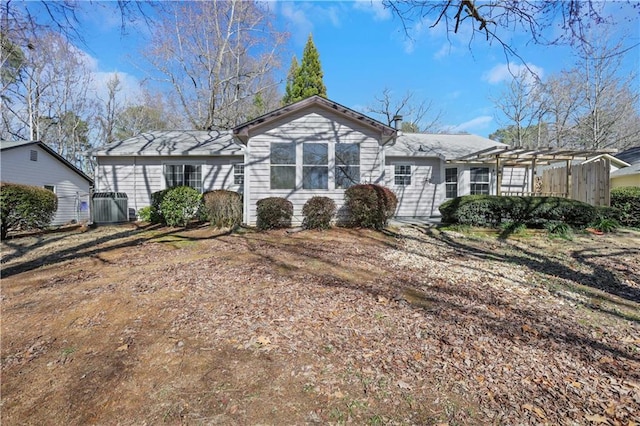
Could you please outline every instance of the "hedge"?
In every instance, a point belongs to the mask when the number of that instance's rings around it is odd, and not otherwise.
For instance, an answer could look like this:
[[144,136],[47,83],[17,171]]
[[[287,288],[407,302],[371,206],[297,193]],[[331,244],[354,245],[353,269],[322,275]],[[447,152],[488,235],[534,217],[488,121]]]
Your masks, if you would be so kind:
[[302,212],[305,217],[303,221],[303,227],[310,229],[327,229],[330,227],[332,218],[336,212],[336,203],[330,198],[322,196],[315,196],[306,201],[303,207]]
[[9,231],[37,229],[43,229],[49,226],[55,215],[58,204],[58,200],[56,194],[49,190],[34,186],[0,182],[0,238],[5,239]]
[[203,208],[205,216],[212,226],[220,228],[230,228],[238,225],[242,222],[243,214],[243,202],[242,195],[234,191],[222,190],[213,190],[203,194]]
[[349,187],[345,192],[345,205],[347,208],[351,225],[355,226],[368,228],[381,229],[385,227],[389,218],[394,215],[397,205],[397,197],[390,189],[376,184],[359,184]]
[[578,228],[586,227],[604,214],[608,214],[607,210],[598,209],[586,203],[575,200],[557,197],[529,197],[478,195],[469,195],[455,198],[447,201],[439,207],[442,217],[442,222],[450,224],[461,224],[473,226],[496,227],[505,222],[519,223],[534,228],[540,228],[550,223],[565,223]]
[[290,227],[293,214],[293,204],[284,198],[278,197],[271,197],[262,199],[257,202],[257,227],[262,230]]
[[640,187],[619,187],[611,189],[611,207],[616,208],[619,212],[618,220],[622,226],[633,227],[640,228]]

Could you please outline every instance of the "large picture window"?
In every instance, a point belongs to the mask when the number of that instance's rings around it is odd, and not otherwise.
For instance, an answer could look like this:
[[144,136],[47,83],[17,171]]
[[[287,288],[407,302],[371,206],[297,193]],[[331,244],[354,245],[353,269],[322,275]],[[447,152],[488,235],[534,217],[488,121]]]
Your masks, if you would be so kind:
[[458,195],[458,168],[445,168],[445,179],[446,197],[447,199],[456,198]]
[[179,186],[188,186],[198,190],[198,191],[202,192],[202,184],[201,165],[164,164],[164,174],[166,186],[168,188]]
[[328,143],[303,143],[303,189],[328,189]]
[[470,170],[470,195],[489,195],[490,191],[489,168],[487,167],[472,167]]
[[335,189],[345,189],[360,182],[360,147],[356,144],[335,144]]
[[394,181],[395,185],[402,186],[407,186],[411,185],[411,165],[395,165],[394,170]]
[[295,189],[296,173],[296,148],[294,143],[272,143],[271,146],[270,156],[271,164],[271,174],[270,179],[271,189]]

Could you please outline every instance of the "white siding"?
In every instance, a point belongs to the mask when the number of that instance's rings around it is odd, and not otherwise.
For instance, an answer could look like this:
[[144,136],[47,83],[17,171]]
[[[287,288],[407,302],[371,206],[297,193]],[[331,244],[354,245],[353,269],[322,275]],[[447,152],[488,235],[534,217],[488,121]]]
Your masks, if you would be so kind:
[[501,190],[502,194],[507,195],[511,193],[516,194],[520,194],[532,191],[529,184],[530,180],[530,173],[528,169],[524,167],[504,167],[503,172]]
[[95,192],[125,192],[128,196],[128,206],[137,212],[141,208],[150,205],[151,193],[165,189],[165,182],[163,174],[163,164],[193,164],[202,166],[203,191],[218,189],[225,189],[239,192],[243,190],[242,185],[234,185],[233,164],[243,162],[243,156],[222,156],[196,157],[192,156],[184,157],[180,156],[170,157],[129,157],[116,156],[112,157],[98,157],[96,170],[95,187]]
[[[427,217],[439,215],[438,207],[444,198],[443,165],[442,161],[437,158],[403,157],[387,157],[385,168],[385,185],[393,191],[398,197],[398,205],[396,212],[396,217]],[[411,165],[411,185],[396,185],[394,175],[395,165]]]
[[360,182],[365,183],[381,183],[383,179],[383,154],[378,141],[379,135],[368,127],[341,115],[318,108],[310,108],[275,122],[251,137],[248,143],[246,176],[248,188],[248,195],[245,201],[247,210],[246,222],[251,225],[256,224],[256,204],[258,200],[269,197],[284,197],[294,204],[294,216],[292,221],[294,225],[302,223],[302,207],[307,200],[314,196],[324,196],[332,198],[336,203],[340,216],[344,200],[344,189],[335,189],[333,147],[329,146],[329,181],[327,190],[302,190],[302,166],[299,160],[296,166],[296,190],[270,190],[270,147],[272,142],[295,142],[298,160],[302,155],[302,146],[303,142],[355,143],[360,145]]
[[[43,149],[36,145],[27,145],[3,150],[1,156],[1,181],[10,182],[42,187],[46,185],[54,186],[58,201],[58,209],[51,225],[61,225],[73,221],[85,221],[89,219],[89,193],[90,185],[88,181],[72,170],[66,165]],[[37,150],[37,161],[30,161],[30,150]]]

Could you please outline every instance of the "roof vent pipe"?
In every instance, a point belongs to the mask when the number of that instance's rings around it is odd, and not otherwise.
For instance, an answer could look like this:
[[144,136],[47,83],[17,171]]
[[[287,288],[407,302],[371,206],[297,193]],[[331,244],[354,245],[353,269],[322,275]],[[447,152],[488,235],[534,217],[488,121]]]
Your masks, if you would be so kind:
[[394,127],[396,130],[400,130],[403,117],[402,115],[396,115],[393,117]]

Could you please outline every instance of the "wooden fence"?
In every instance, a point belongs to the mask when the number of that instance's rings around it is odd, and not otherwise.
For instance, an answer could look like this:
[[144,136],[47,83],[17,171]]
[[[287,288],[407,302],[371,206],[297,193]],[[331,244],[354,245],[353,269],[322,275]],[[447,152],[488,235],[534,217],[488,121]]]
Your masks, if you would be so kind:
[[544,170],[542,177],[540,192],[544,194],[550,194],[558,196],[563,196],[588,203],[597,206],[610,206],[610,160],[602,158],[595,161],[579,165],[569,165],[569,167],[561,167]]

